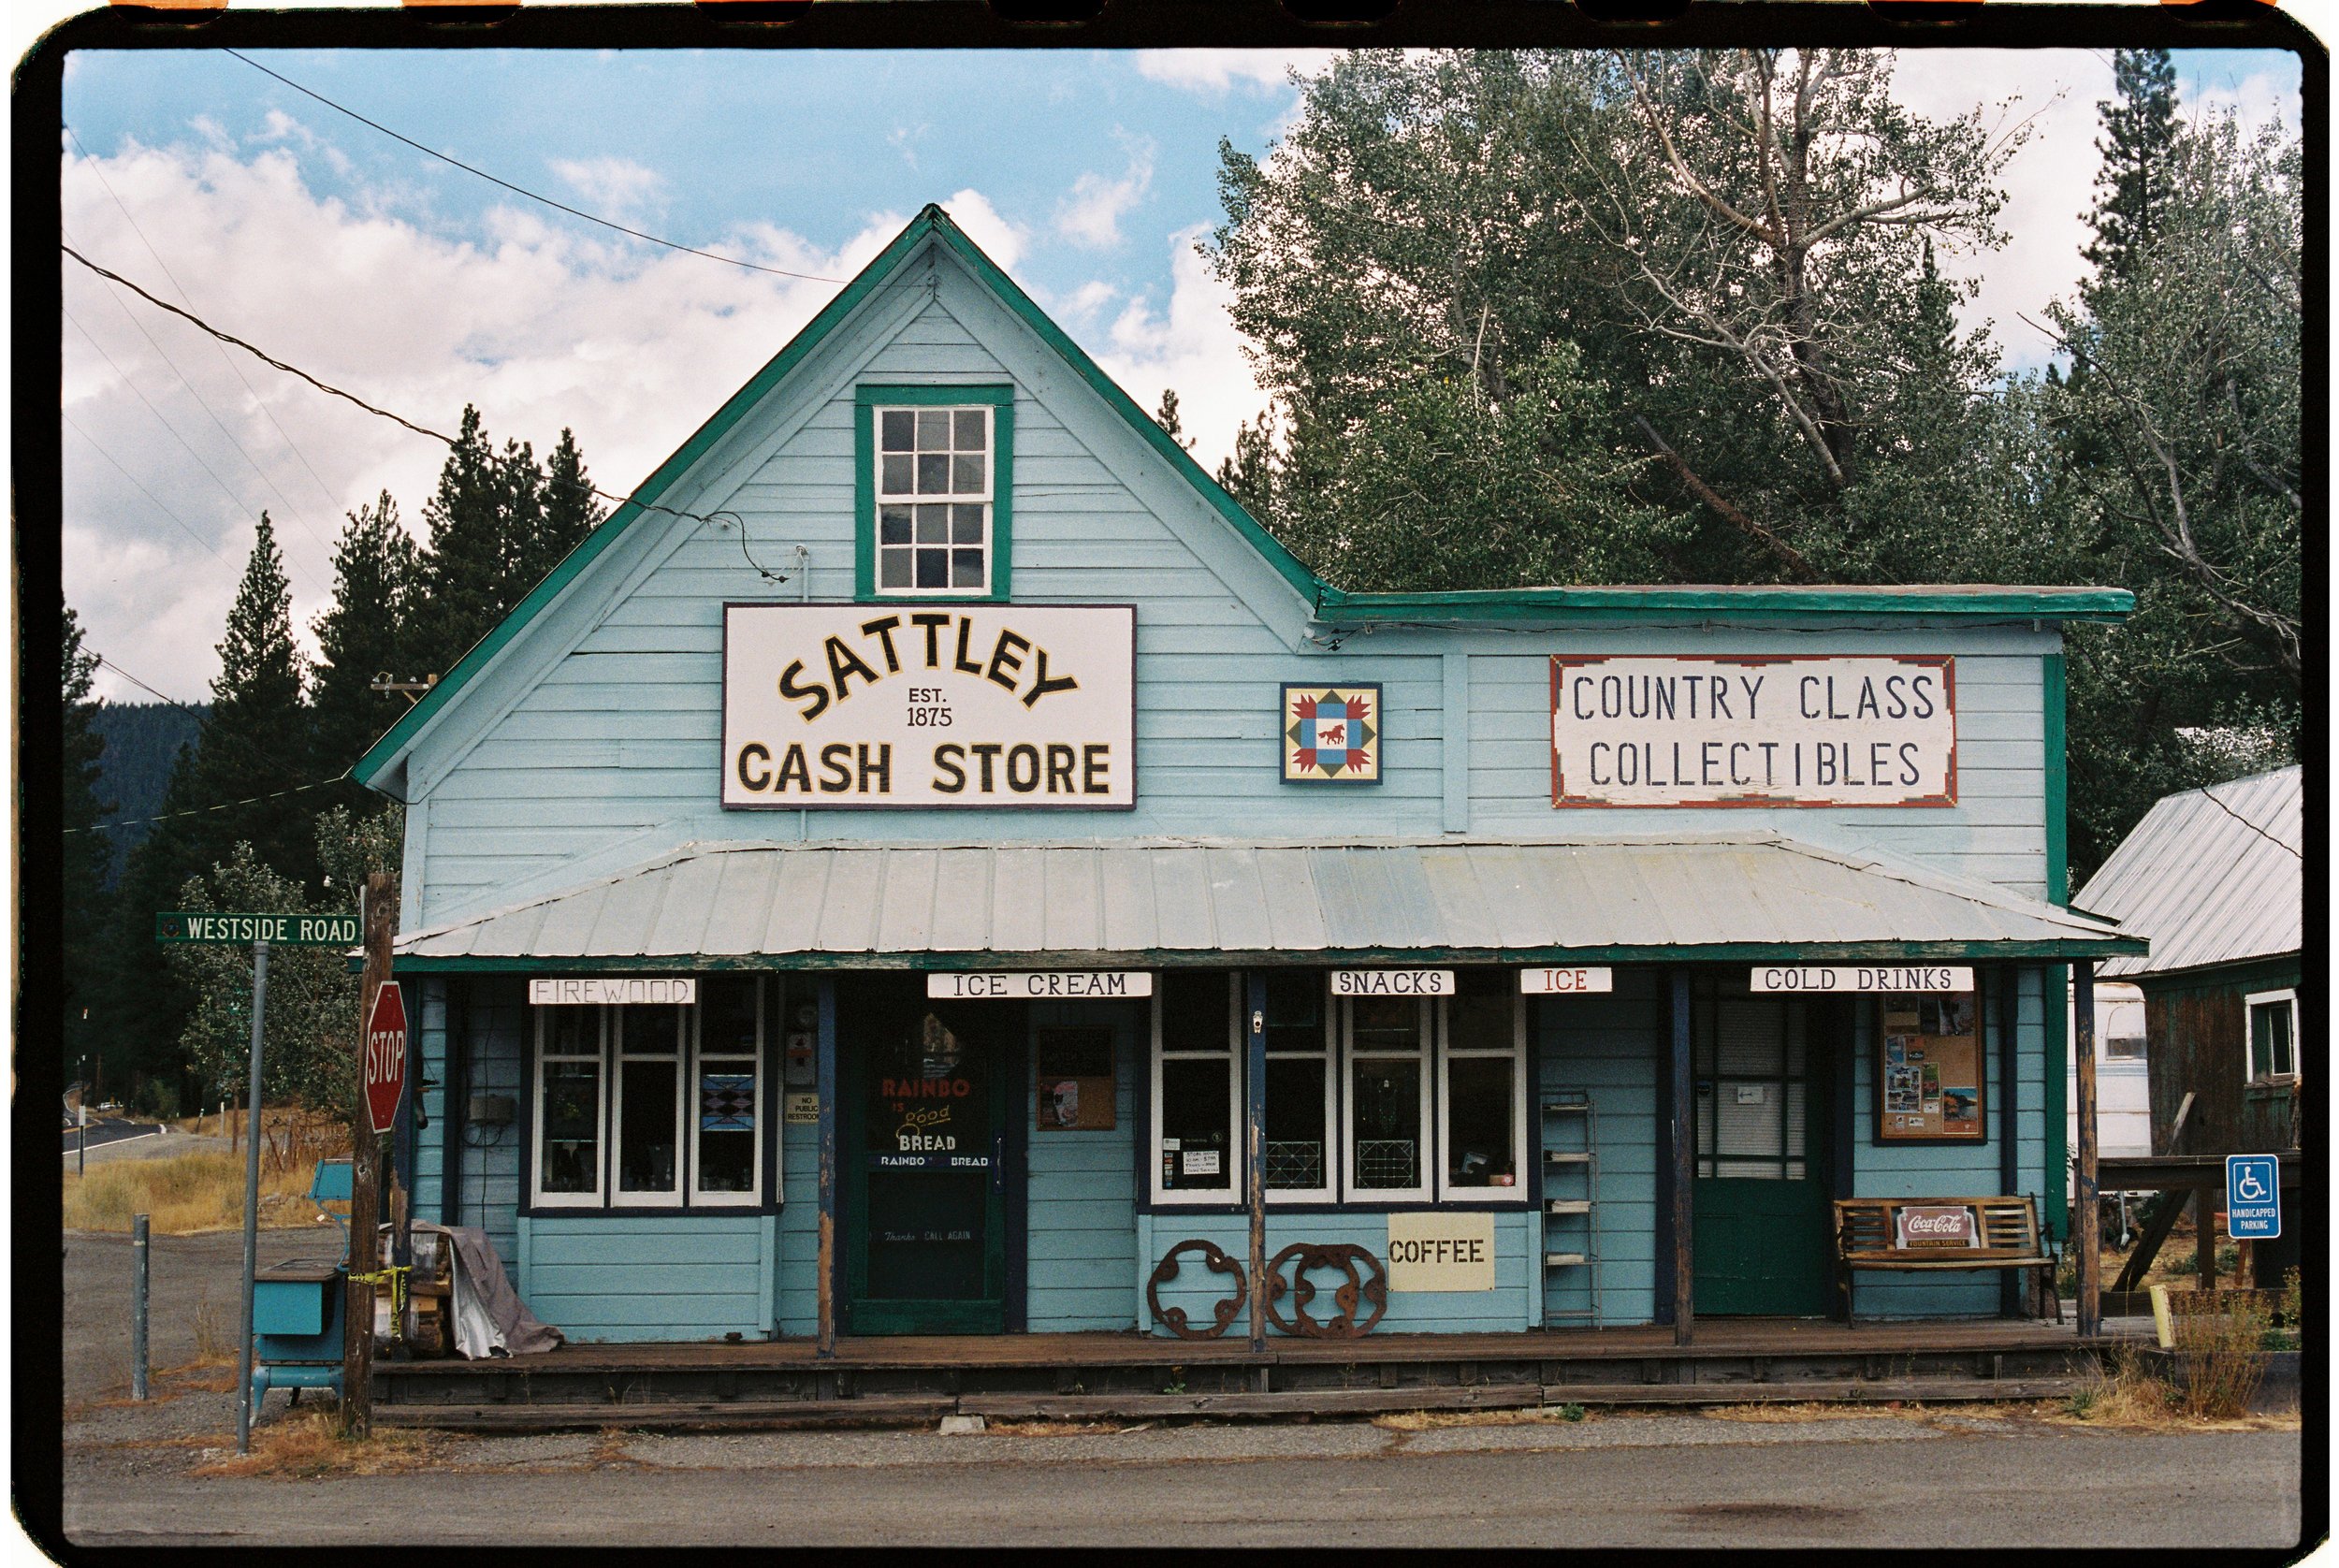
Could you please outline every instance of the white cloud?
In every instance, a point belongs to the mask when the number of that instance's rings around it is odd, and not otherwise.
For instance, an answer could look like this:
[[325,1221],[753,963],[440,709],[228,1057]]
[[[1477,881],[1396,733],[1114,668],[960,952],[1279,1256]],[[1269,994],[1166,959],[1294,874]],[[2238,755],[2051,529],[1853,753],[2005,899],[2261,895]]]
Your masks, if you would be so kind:
[[1289,70],[1297,69],[1303,77],[1319,71],[1339,51],[1329,50],[1180,49],[1139,51],[1135,56],[1139,75],[1152,80],[1188,91],[1222,94],[1238,82],[1250,89],[1285,87]]
[[1082,174],[1058,208],[1055,220],[1057,230],[1080,245],[1094,249],[1113,248],[1121,243],[1120,220],[1144,196],[1151,185],[1154,169],[1154,146],[1149,140],[1128,142],[1129,162],[1122,177],[1112,181],[1092,171]]
[[1253,418],[1268,401],[1256,384],[1229,311],[1232,292],[1213,277],[1194,246],[1209,228],[1199,224],[1170,236],[1172,287],[1167,309],[1157,312],[1146,299],[1132,300],[1112,323],[1104,344],[1084,343],[1100,365],[1147,412],[1156,409],[1164,387],[1179,393],[1182,425],[1196,441],[1195,457],[1211,471],[1231,452],[1236,428]]
[[614,156],[581,160],[548,159],[552,171],[601,216],[621,218],[655,210],[661,203],[664,181],[658,172],[632,160]]
[[1026,230],[1001,216],[987,198],[978,191],[968,187],[950,196],[942,204],[952,218],[1002,270],[1011,270],[1022,257]]

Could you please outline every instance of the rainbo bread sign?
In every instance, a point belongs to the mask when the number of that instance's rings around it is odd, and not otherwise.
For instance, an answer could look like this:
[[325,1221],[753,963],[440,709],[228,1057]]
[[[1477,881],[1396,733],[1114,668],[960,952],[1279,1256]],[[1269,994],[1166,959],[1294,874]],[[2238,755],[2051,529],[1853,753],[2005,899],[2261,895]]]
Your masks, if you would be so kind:
[[1134,606],[944,604],[905,601],[875,603],[726,604],[724,612],[724,717],[721,805],[734,808],[1128,808],[1134,806]]

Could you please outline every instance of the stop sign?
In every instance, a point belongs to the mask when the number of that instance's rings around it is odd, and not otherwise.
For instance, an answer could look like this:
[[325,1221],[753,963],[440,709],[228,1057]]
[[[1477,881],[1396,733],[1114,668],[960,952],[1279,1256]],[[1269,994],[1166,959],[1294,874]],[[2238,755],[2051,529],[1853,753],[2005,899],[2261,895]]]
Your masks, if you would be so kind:
[[363,1053],[363,1085],[373,1131],[380,1134],[391,1131],[405,1085],[408,1036],[407,1017],[400,986],[395,981],[385,981],[378,989],[367,1026]]

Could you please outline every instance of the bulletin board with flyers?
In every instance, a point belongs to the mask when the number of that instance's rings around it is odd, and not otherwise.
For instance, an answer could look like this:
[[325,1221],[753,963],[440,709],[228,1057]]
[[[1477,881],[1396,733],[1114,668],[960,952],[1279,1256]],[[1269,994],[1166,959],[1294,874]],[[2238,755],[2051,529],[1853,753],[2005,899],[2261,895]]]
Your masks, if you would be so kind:
[[1974,992],[1939,994],[1887,994],[1881,996],[1875,1140],[1877,1143],[1978,1143],[1986,1141],[1984,1049]]

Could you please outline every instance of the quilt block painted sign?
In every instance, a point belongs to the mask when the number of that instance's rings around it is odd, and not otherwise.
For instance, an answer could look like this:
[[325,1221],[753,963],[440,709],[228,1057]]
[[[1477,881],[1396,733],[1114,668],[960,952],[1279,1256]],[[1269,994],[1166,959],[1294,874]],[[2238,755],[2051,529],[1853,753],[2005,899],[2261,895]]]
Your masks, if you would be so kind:
[[1282,688],[1283,778],[1292,782],[1378,783],[1381,777],[1382,688],[1378,683],[1330,686],[1285,684]]

